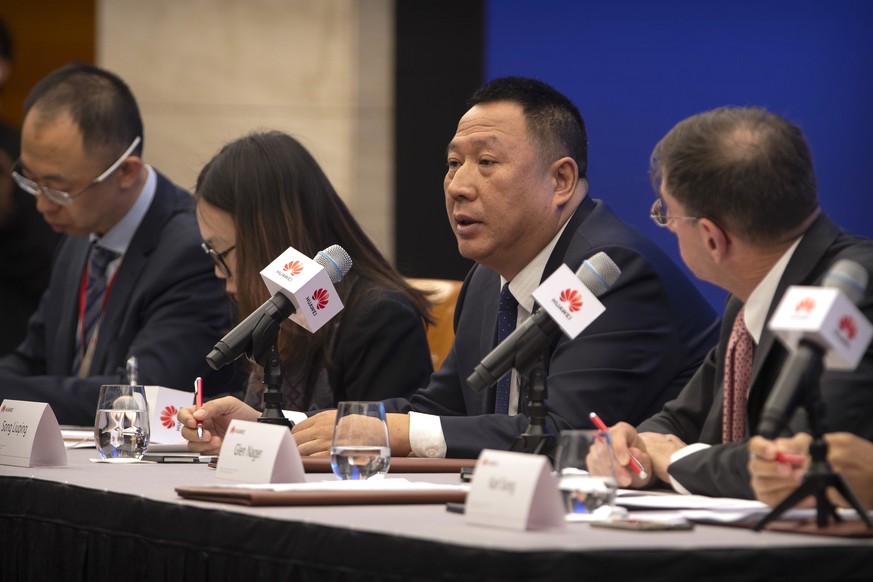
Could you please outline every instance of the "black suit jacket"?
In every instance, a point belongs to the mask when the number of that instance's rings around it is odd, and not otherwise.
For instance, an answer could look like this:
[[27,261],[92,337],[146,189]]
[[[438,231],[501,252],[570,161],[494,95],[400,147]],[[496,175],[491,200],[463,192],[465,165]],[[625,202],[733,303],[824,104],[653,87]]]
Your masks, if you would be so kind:
[[[742,304],[736,297],[730,297],[725,311],[720,341],[677,399],[668,403],[660,413],[640,424],[637,430],[676,435],[686,443],[702,442],[714,445],[670,464],[669,473],[691,492],[705,495],[752,498],[753,494],[749,483],[747,442],[722,444],[723,376],[725,353],[732,325]],[[873,242],[846,234],[823,214],[813,224],[799,245],[786,268],[768,312],[768,322],[788,287],[792,285],[818,285],[833,263],[842,258],[852,259],[873,273]],[[873,348],[869,347],[855,372],[824,372],[820,384],[830,430],[852,432],[873,441]],[[756,434],[765,402],[789,354],[776,336],[765,327],[754,357],[747,409],[747,435]],[[873,285],[869,285],[859,307],[868,319],[873,320]],[[805,411],[801,408],[790,423],[793,431],[809,431]]]
[[230,366],[217,373],[208,368],[204,357],[229,328],[231,311],[223,285],[214,275],[213,265],[200,247],[201,240],[193,210],[193,198],[158,173],[156,193],[122,260],[107,302],[95,350],[89,378],[79,379],[71,375],[78,321],[78,296],[89,245],[88,237],[64,237],[54,261],[50,282],[37,311],[29,321],[27,336],[14,352],[0,359],[0,397],[49,403],[61,424],[88,425],[93,424],[99,385],[107,383],[117,383],[122,380],[126,361],[131,354],[139,359],[139,382],[192,391],[194,378],[202,376],[206,387],[215,393],[241,388],[242,377],[234,378],[235,368]]
[[[564,262],[575,272],[584,260],[604,250],[622,270],[617,283],[600,298],[607,310],[574,340],[562,334],[553,347],[546,362],[548,377],[548,431],[576,428],[593,428],[588,413],[595,411],[609,424],[622,420],[637,422],[657,410],[683,387],[717,339],[718,317],[679,268],[647,237],[618,219],[602,201],[585,198],[571,219],[549,259],[542,278],[546,278]],[[467,377],[495,345],[500,279],[498,273],[477,264],[467,276],[456,307],[456,338],[450,355],[425,388],[417,392],[408,402],[390,401],[391,410],[409,410],[440,415],[449,457],[476,457],[483,448],[508,449],[529,424],[525,414],[510,416],[494,414],[495,386],[477,394],[467,385]],[[525,395],[519,410],[524,412]]]

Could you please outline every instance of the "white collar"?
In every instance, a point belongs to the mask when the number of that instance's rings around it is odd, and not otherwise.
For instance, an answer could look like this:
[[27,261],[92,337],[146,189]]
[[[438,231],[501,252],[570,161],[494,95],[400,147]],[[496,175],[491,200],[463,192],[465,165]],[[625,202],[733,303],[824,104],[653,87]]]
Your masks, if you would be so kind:
[[780,281],[789,262],[803,237],[802,235],[791,245],[752,292],[745,304],[744,319],[746,325],[756,344],[760,341],[766,322],[766,318]]
[[[532,313],[534,305],[532,294],[540,284],[547,262],[565,229],[572,219],[572,214],[554,237],[513,279],[509,284],[510,291],[522,308],[526,310],[528,314]],[[501,289],[507,281],[501,276]]]

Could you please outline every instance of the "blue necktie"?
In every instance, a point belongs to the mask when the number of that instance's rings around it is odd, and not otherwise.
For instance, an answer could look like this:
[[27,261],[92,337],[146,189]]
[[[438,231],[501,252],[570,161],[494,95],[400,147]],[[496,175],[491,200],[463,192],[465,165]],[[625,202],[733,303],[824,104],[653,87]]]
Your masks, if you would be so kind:
[[[509,290],[509,283],[506,283],[501,290],[497,328],[497,341],[498,345],[516,329],[518,303]],[[495,414],[508,414],[512,372],[512,368],[498,380],[495,405]]]
[[116,252],[93,244],[90,250],[86,277],[85,308],[82,323],[84,331],[84,343],[77,352],[73,365],[73,372],[77,373],[81,365],[83,355],[89,343],[95,327],[101,316],[103,309],[104,298],[107,287],[106,271],[110,262],[119,256]]

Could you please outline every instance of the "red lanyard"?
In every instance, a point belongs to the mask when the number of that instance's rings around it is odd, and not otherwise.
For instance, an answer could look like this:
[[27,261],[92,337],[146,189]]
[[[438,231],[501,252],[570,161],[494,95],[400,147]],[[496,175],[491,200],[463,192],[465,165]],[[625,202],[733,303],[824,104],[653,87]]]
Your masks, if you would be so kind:
[[[82,281],[80,286],[79,305],[79,322],[82,352],[84,355],[87,346],[84,325],[84,320],[86,308],[87,277],[88,271],[88,265],[87,262],[83,271]],[[95,327],[95,331],[99,326],[113,285],[118,272],[117,268],[105,290],[102,302],[100,314]]]

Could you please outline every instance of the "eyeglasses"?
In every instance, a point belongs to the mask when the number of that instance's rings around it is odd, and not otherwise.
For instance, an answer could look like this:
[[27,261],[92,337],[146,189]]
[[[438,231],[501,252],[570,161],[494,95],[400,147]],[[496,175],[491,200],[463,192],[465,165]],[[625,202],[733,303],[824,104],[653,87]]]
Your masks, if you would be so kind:
[[54,203],[63,206],[67,206],[71,205],[74,199],[82,194],[89,188],[106,180],[131,154],[141,141],[141,137],[137,136],[123,154],[105,171],[99,176],[90,182],[84,187],[74,194],[43,186],[25,177],[21,173],[21,164],[20,160],[16,161],[13,171],[11,173],[14,180],[21,189],[36,197],[44,194],[50,200]]
[[235,244],[221,253],[219,253],[206,242],[201,243],[201,247],[208,256],[212,259],[222,275],[226,278],[231,278],[231,271],[223,258],[235,249]]
[[699,217],[669,216],[667,214],[667,210],[662,198],[658,197],[654,202],[651,208],[650,217],[659,227],[667,227],[671,220],[681,219],[690,220],[698,220]]

